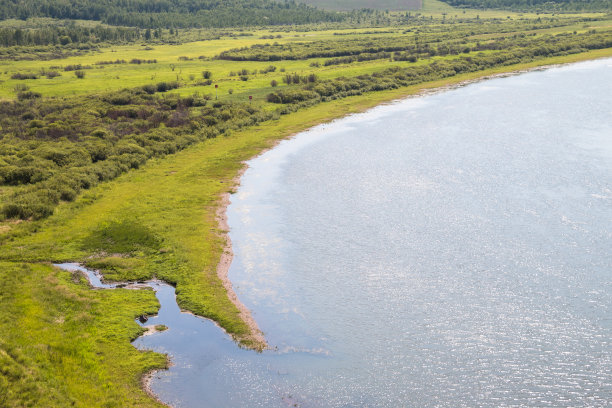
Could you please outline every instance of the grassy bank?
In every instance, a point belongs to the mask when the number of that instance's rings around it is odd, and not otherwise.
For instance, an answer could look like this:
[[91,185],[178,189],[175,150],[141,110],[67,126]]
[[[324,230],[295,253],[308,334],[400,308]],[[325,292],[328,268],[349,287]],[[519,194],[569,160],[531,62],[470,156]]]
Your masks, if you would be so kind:
[[96,406],[115,407],[141,407],[163,406],[154,402],[142,389],[141,378],[143,373],[156,368],[163,368],[167,364],[164,356],[151,352],[139,352],[128,343],[144,330],[133,321],[138,314],[155,311],[159,306],[151,290],[133,291],[128,290],[98,291],[90,290],[79,275],[72,275],[46,264],[4,263],[0,264],[0,331],[0,407],[58,407],[65,406],[88,407]]
[[[225,244],[225,234],[216,217],[222,195],[236,190],[235,178],[248,160],[279,141],[307,128],[396,99],[490,75],[548,65],[612,56],[612,49],[603,49],[457,75],[441,80],[387,91],[373,92],[317,104],[243,130],[223,134],[162,158],[151,158],[145,165],[81,193],[73,202],[62,202],[51,217],[40,221],[4,222],[1,232],[0,295],[3,306],[0,312],[0,406],[156,406],[140,388],[140,379],[149,369],[165,367],[165,358],[159,354],[138,352],[128,343],[143,330],[132,320],[138,315],[155,312],[158,306],[152,291],[92,291],[82,278],[53,268],[48,262],[77,261],[104,271],[106,278],[114,280],[137,280],[158,277],[176,286],[177,300],[181,307],[214,320],[244,346],[258,348],[263,346],[253,341],[250,330],[229,298],[216,272]],[[64,74],[60,87],[47,85],[47,79],[30,80],[31,89],[64,97],[90,83],[92,93],[104,87],[118,88],[124,86],[109,73],[128,79],[128,86],[150,83],[153,65],[171,77],[176,75],[170,66],[182,54],[195,58],[205,44],[192,43],[174,48],[158,47],[158,63],[139,68],[128,65],[88,71],[83,80]],[[263,97],[254,102],[265,109],[273,108],[263,100],[275,73],[255,74],[246,82],[229,75],[233,68],[226,60],[182,61],[183,77],[210,67],[222,84],[236,86],[234,95],[223,92],[223,100],[254,93]],[[375,72],[391,64],[386,59],[340,66],[314,67],[309,59],[277,63],[304,75],[313,71],[325,79]],[[39,62],[20,61],[7,63],[7,70],[38,69]],[[243,39],[210,44],[214,52],[232,47]],[[261,69],[270,63],[248,61],[238,63],[239,68]],[[178,92],[185,93],[206,89],[186,80]],[[7,72],[1,94],[10,97],[12,83]],[[90,55],[70,62],[91,63],[106,56]],[[132,45],[116,51],[127,56],[135,50]],[[332,31],[312,34],[320,39],[334,36]]]

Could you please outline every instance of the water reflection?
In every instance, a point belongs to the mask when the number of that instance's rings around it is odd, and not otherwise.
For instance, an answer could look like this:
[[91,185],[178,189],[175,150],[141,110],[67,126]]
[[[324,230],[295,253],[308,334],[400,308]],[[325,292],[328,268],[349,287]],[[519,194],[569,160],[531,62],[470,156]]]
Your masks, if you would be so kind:
[[[176,366],[159,373],[151,386],[166,402],[185,407],[340,407],[607,406],[612,399],[611,297],[612,275],[612,60],[608,59],[484,82],[440,94],[403,101],[308,131],[253,160],[228,211],[235,254],[230,276],[242,301],[250,308],[274,350],[259,354],[237,348],[214,324],[180,312],[175,306],[164,306],[151,324],[166,324],[171,330],[136,340],[136,345],[170,353]],[[160,287],[157,295],[171,305],[175,295],[171,287]]]

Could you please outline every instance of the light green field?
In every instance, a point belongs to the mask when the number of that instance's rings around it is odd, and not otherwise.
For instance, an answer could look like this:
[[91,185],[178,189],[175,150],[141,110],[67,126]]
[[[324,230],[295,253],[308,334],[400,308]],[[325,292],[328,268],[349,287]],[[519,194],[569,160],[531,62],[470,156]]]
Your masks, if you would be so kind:
[[[358,63],[316,67],[310,65],[318,61],[322,63],[323,59],[265,62],[234,62],[211,59],[225,50],[269,43],[289,44],[299,42],[331,41],[340,38],[333,33],[351,33],[341,38],[358,38],[362,32],[388,31],[375,36],[402,37],[408,42],[413,41],[414,33],[401,34],[405,28],[399,27],[369,29],[365,28],[299,32],[295,31],[280,33],[283,38],[263,39],[259,37],[279,34],[275,31],[265,30],[252,31],[253,36],[204,41],[190,42],[178,45],[160,44],[149,46],[139,44],[110,47],[87,55],[48,61],[0,61],[0,98],[11,99],[15,97],[15,86],[24,85],[46,97],[55,97],[95,93],[135,87],[165,81],[178,81],[183,85],[179,91],[182,95],[196,93],[218,95],[221,99],[248,100],[248,95],[254,95],[254,103],[261,103],[266,94],[271,91],[270,82],[276,80],[282,84],[283,68],[288,73],[296,72],[303,75],[314,73],[324,79],[373,73],[389,66],[389,60],[377,60]],[[593,28],[610,27],[612,22],[612,18],[606,20],[531,31],[539,35],[576,31],[585,31]],[[250,71],[263,69],[271,64],[279,68],[274,73],[250,75],[248,81],[243,81],[237,76],[230,76],[230,72],[245,69]],[[37,73],[42,70],[60,72],[61,76],[51,79],[41,76],[37,79],[27,80],[10,79],[14,73]],[[134,58],[158,61],[154,64],[139,64],[95,65],[101,61],[130,60]],[[79,80],[73,72],[64,72],[62,67],[78,64],[93,68],[83,70],[85,77]],[[211,70],[214,83],[220,87],[215,91],[214,85],[198,86],[203,70]],[[499,36],[495,34],[473,35],[472,41]],[[439,7],[432,6],[427,14],[440,17]],[[406,67],[408,62],[393,63]],[[457,14],[458,18],[468,18],[463,14]],[[428,4],[436,0],[427,0],[425,10]],[[518,14],[512,14],[513,18],[518,18]],[[186,56],[189,60],[178,60]],[[227,93],[231,88],[233,95]],[[451,21],[454,15],[447,18]]]

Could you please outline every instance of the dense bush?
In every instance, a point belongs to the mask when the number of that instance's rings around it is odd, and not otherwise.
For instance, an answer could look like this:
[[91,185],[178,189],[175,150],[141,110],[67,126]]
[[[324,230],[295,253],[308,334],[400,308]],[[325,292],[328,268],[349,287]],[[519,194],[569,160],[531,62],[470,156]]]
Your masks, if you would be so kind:
[[18,100],[24,100],[40,98],[42,96],[40,93],[32,91],[25,91],[23,92],[18,92],[17,95]]
[[286,74],[283,78],[283,82],[287,84],[313,83],[317,81],[317,77],[315,73],[303,76],[302,76],[296,73],[292,73],[294,74]]
[[196,94],[185,98],[170,94],[160,98],[154,94],[158,89],[167,90],[176,88],[178,83],[161,83],[134,89],[128,89],[103,95],[59,100],[34,99],[0,103],[0,121],[3,125],[2,142],[0,146],[0,185],[20,186],[0,209],[0,218],[43,218],[49,216],[60,202],[74,200],[83,189],[88,189],[100,182],[110,180],[131,169],[140,167],[151,158],[174,153],[198,141],[216,136],[229,130],[251,125],[271,118],[275,113],[262,111],[248,104],[217,102],[212,106],[206,105],[209,97]]
[[129,61],[130,64],[138,64],[136,65],[145,64],[155,64],[157,63],[157,59],[147,59],[149,60],[134,58]]
[[178,82],[174,81],[175,82],[161,82],[156,85],[156,88],[157,92],[166,92],[170,90],[178,88],[179,86]]
[[302,102],[308,100],[320,98],[319,94],[315,92],[308,90],[287,90],[285,91],[280,91],[268,94],[267,97],[267,101],[273,103],[291,103]]
[[92,66],[87,65],[75,64],[73,65],[68,65],[64,67],[64,71],[78,71],[86,69],[92,69]]
[[37,79],[38,77],[38,75],[34,73],[16,73],[12,75],[11,74],[11,79],[23,80],[32,79]]

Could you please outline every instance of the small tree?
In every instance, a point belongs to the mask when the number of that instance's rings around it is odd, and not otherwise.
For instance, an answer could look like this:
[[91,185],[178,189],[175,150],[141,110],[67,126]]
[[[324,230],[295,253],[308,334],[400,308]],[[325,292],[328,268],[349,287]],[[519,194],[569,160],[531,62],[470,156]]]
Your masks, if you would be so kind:
[[270,84],[272,87],[276,87],[278,86],[278,82],[276,80],[272,80],[270,83]]
[[202,72],[202,75],[204,79],[209,79],[213,76],[212,75],[211,71],[207,70],[206,70]]
[[28,86],[24,84],[18,84],[14,86],[14,90],[16,93],[28,91],[30,89],[29,86]]
[[75,76],[79,79],[83,79],[85,76],[85,72],[81,70],[76,70],[78,71],[74,71]]

